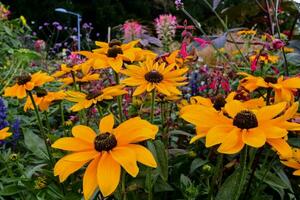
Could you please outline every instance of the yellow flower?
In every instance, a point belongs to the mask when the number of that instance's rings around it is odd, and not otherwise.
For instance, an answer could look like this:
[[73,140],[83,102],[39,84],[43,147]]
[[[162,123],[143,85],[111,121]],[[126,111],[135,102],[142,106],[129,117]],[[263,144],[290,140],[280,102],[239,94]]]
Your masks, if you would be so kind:
[[181,95],[181,91],[177,90],[177,86],[181,86],[187,84],[187,82],[182,82],[187,79],[183,75],[186,73],[187,69],[174,69],[174,64],[166,66],[165,62],[160,64],[157,62],[154,63],[154,60],[148,58],[145,62],[140,63],[140,66],[132,65],[128,65],[126,69],[120,72],[130,77],[125,79],[121,82],[128,86],[139,86],[134,90],[133,96],[141,95],[144,91],[150,92],[154,89],[163,94],[169,96],[173,94],[177,95]]
[[[36,104],[41,111],[45,111],[48,110],[49,106],[55,101],[61,100],[65,98],[66,96],[65,92],[64,91],[52,92],[47,92],[46,90],[42,89],[38,88],[40,89],[37,89],[37,94],[33,94],[33,97]],[[30,98],[28,96],[24,106],[24,110],[26,113],[28,109],[34,109],[34,107]]]
[[21,15],[20,18],[21,21],[24,26],[28,25],[27,24],[27,21],[25,17]]
[[0,130],[0,140],[3,140],[12,135],[12,133],[8,132],[9,128],[7,127]]
[[[275,55],[269,55],[265,56],[260,56],[258,60],[258,61],[263,62],[265,63],[263,64],[267,64],[269,63],[274,64],[278,62],[279,60],[279,56]],[[252,62],[256,59],[257,55],[253,55],[249,57],[250,61],[251,62]]]
[[284,47],[285,54],[286,53],[291,53],[295,51],[294,48]]
[[39,72],[36,73],[32,75],[28,74],[22,74],[22,75],[17,77],[17,82],[14,86],[10,87],[7,87],[5,90],[4,96],[15,97],[21,99],[27,96],[26,91],[30,91],[34,89],[36,87],[42,86],[44,84],[48,82],[51,82],[54,78],[45,73],[43,73],[39,71]]
[[72,131],[73,137],[67,137],[59,139],[52,145],[52,147],[68,151],[72,151],[72,153],[60,159],[56,164],[54,168],[54,172],[55,176],[59,176],[60,181],[63,182],[68,176],[81,168],[82,166],[91,161],[85,171],[83,178],[83,191],[85,199],[90,199],[92,195],[98,186],[101,192],[105,197],[113,193],[117,187],[120,179],[121,169],[121,165],[131,176],[136,177],[139,171],[137,164],[139,162],[150,167],[156,167],[157,165],[155,160],[150,151],[141,145],[135,143],[150,139],[154,139],[158,129],[158,127],[138,117],[130,119],[120,124],[118,127],[114,128],[114,115],[110,115],[103,118],[99,124],[99,130],[100,134],[97,135],[90,127],[79,125],[73,127]]
[[282,155],[290,155],[291,149],[283,138],[288,134],[288,130],[300,130],[300,124],[289,122],[287,120],[296,113],[298,107],[298,103],[293,104],[293,106],[287,110],[285,114],[281,116],[279,116],[285,109],[287,104],[284,102],[274,105],[262,107],[258,109],[249,109],[244,106],[242,102],[234,100],[226,104],[224,108],[224,115],[222,112],[218,112],[214,109],[199,105],[192,105],[185,107],[186,111],[181,116],[182,118],[196,126],[197,135],[192,140],[192,142],[202,137],[206,137],[206,147],[210,147],[219,144],[221,144],[217,150],[222,153],[231,154],[238,153],[243,148],[245,144],[257,148],[263,146],[266,142],[278,151]]
[[61,70],[57,71],[53,74],[51,75],[56,78],[63,76],[72,72],[75,72],[79,70],[80,68],[80,66],[78,65],[72,66],[74,67],[69,67],[65,64],[61,64],[60,69]]
[[[75,82],[78,83],[78,82],[80,83],[84,83],[92,81],[96,81],[100,79],[100,74],[96,73],[88,72],[83,72],[85,71],[79,72],[77,71],[75,75],[74,74],[75,80]],[[64,83],[64,85],[69,85],[74,83],[74,78],[72,77],[65,77],[67,78],[62,78],[58,80]]]
[[122,68],[124,61],[131,62],[136,61],[136,54],[140,53],[142,49],[133,47],[139,42],[138,40],[130,42],[126,44],[122,44],[119,40],[113,40],[109,43],[101,42],[96,42],[96,45],[100,47],[101,48],[93,50],[93,53],[89,52],[80,52],[78,53],[87,56],[88,60],[86,61],[91,63],[95,69],[100,69],[110,67],[112,67],[114,71],[119,72]]
[[296,170],[293,173],[293,175],[298,176],[300,176],[300,150],[299,148],[295,148],[294,150],[293,148],[293,153],[292,157],[287,158],[283,158],[281,162],[283,164]]
[[258,77],[253,76],[246,73],[239,73],[239,75],[245,76],[247,76],[240,81],[240,86],[243,87],[251,92],[260,87],[267,88],[273,88],[275,92],[275,102],[279,102],[283,101],[292,102],[294,101],[294,92],[298,89],[300,89],[300,78],[296,77],[288,78],[284,80],[283,76],[280,76],[278,79],[274,77],[269,77],[267,76],[266,78]]
[[244,35],[256,35],[257,31],[253,30],[241,30],[243,31],[238,31],[238,33],[237,33],[239,36]]
[[113,99],[113,97],[119,96],[125,94],[127,94],[127,91],[122,88],[125,86],[118,85],[117,86],[113,86],[105,88],[103,90],[92,92],[88,94],[73,91],[67,92],[68,97],[67,95],[66,99],[73,102],[77,103],[69,109],[73,111],[75,112],[81,110],[85,108],[88,108],[104,100],[109,100]]

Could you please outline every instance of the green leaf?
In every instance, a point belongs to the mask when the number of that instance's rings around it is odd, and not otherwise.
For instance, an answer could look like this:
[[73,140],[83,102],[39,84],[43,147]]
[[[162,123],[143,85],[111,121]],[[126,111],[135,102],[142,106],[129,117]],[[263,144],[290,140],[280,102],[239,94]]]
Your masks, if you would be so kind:
[[255,177],[259,179],[260,180],[264,179],[263,180],[263,182],[264,182],[273,188],[277,188],[286,189],[288,188],[288,184],[287,186],[285,182],[284,182],[278,177],[274,174],[270,172],[268,172],[265,176],[265,170],[260,170],[255,172]]
[[18,193],[24,190],[24,188],[18,185],[10,185],[3,187],[0,191],[0,195],[3,196],[10,196]]
[[161,179],[163,178],[158,178],[154,186],[154,192],[167,192],[174,191],[174,190],[168,183],[163,180]]
[[158,162],[158,166],[160,170],[161,173],[160,174],[163,180],[166,181],[167,181],[168,177],[168,160],[167,151],[166,153],[165,147],[162,141],[158,140],[157,139],[154,143],[156,151],[156,157]]
[[35,134],[29,129],[23,129],[24,137],[25,146],[34,154],[38,157],[43,159],[47,159],[49,158],[46,152],[47,152],[45,144],[43,140],[39,136]]
[[197,158],[193,160],[190,167],[190,172],[188,173],[192,174],[194,171],[208,162],[207,160],[203,160],[199,158]]
[[236,193],[237,188],[240,183],[241,171],[240,169],[236,169],[225,181],[218,192],[216,196],[215,200],[222,200],[226,199],[229,200],[233,199]]

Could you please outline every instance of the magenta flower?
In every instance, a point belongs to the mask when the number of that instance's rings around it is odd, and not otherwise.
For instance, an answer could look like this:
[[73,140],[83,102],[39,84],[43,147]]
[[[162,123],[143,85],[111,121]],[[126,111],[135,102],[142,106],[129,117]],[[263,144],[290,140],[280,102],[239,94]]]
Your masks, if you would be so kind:
[[130,41],[141,38],[143,31],[144,31],[142,25],[140,24],[136,21],[126,21],[123,25],[122,30],[123,28],[124,35],[124,37],[123,35],[125,41]]
[[208,44],[212,44],[211,43],[210,41],[203,40],[205,39],[197,38],[195,36],[194,41],[196,42],[201,46],[199,47],[203,48],[207,46]]

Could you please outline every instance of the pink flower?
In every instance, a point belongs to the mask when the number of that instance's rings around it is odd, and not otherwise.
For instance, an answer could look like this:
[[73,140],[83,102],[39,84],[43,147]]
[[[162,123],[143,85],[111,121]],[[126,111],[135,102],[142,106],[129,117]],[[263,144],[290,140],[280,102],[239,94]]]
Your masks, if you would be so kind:
[[44,40],[38,39],[40,40],[36,40],[34,44],[34,47],[37,52],[40,52],[46,48],[46,44]]
[[160,15],[159,17],[155,19],[155,27],[158,38],[162,41],[166,43],[172,41],[175,36],[177,24],[177,21],[176,16],[174,16],[170,14],[163,14],[165,15]]
[[221,82],[221,86],[225,92],[229,92],[230,90],[230,85],[228,80],[224,80]]
[[124,36],[125,41],[131,41],[136,39],[141,38],[141,36],[143,32],[143,28],[141,24],[140,24],[136,21],[126,21],[123,25],[122,30],[123,28]]
[[209,41],[203,40],[205,39],[198,38],[194,38],[194,41],[198,43],[202,49],[203,48],[205,47],[209,44],[211,44],[211,42]]
[[272,45],[273,49],[277,50],[280,49],[285,46],[285,44],[282,40],[278,39],[274,39],[272,42]]
[[181,46],[180,53],[180,54],[182,58],[186,58],[188,56],[187,49],[187,43],[185,42],[183,42]]
[[254,60],[252,62],[250,67],[251,71],[256,71],[257,67],[258,60],[258,56],[256,56]]

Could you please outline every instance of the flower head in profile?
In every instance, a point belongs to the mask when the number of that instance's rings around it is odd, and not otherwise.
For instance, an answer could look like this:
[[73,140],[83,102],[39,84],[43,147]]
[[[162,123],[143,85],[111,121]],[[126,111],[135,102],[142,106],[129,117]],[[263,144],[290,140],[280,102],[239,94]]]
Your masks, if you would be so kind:
[[[64,91],[52,92],[48,92],[47,90],[40,88],[39,87],[36,91],[36,94],[33,94],[33,98],[36,104],[41,111],[45,111],[48,110],[49,106],[56,101],[63,100],[66,96],[65,92]],[[34,109],[34,107],[30,98],[28,96],[24,106],[24,110],[26,113],[28,109]]]
[[177,89],[178,86],[187,85],[186,78],[184,75],[188,70],[187,68],[179,69],[175,69],[175,64],[167,65],[164,63],[160,63],[156,62],[152,59],[148,59],[144,62],[140,63],[140,66],[132,65],[128,65],[126,69],[120,72],[130,77],[123,79],[122,83],[129,86],[137,86],[133,94],[133,96],[139,95],[146,91],[150,92],[153,90],[157,90],[158,92],[168,96],[172,95],[181,95],[181,91]]
[[266,106],[256,109],[248,109],[241,101],[234,100],[227,103],[224,108],[223,112],[218,112],[214,109],[199,105],[191,105],[184,107],[185,112],[181,113],[182,118],[196,126],[197,135],[191,140],[193,141],[206,136],[206,147],[210,147],[219,144],[221,144],[217,150],[222,153],[231,154],[238,153],[246,144],[255,148],[258,148],[262,146],[266,143],[270,144],[274,148],[282,155],[288,155],[291,153],[291,149],[283,138],[288,134],[288,130],[300,130],[300,124],[289,122],[287,121],[297,112],[298,104],[296,103],[292,106],[282,115],[286,108],[286,103],[284,102],[270,106]]
[[122,94],[127,94],[127,91],[123,89],[124,87],[120,85],[116,85],[118,86],[113,86],[105,88],[101,90],[93,91],[88,94],[86,94],[81,92],[71,91],[67,92],[67,95],[66,99],[73,102],[77,103],[69,109],[75,112],[86,108],[92,107],[91,106],[96,104],[99,102],[106,100],[110,100],[117,96],[124,95]]
[[238,31],[237,35],[238,34],[240,36],[249,36],[256,35],[257,31],[255,30],[241,30],[243,31]]
[[32,74],[33,75],[25,73],[17,77],[17,81],[16,81],[15,85],[6,88],[4,94],[4,96],[11,97],[16,97],[20,99],[24,98],[28,94],[25,92],[33,90],[35,87],[39,87],[48,82],[51,82],[54,78],[50,76],[46,73],[39,71],[39,72]]
[[282,158],[282,159],[281,163],[285,165],[296,170],[293,173],[293,175],[298,176],[300,176],[300,149],[298,148],[294,148],[293,151],[293,153],[291,157],[286,158]]
[[135,143],[150,139],[154,139],[158,129],[158,127],[138,117],[133,118],[126,121],[114,128],[114,115],[108,115],[101,120],[99,124],[99,134],[96,134],[90,127],[79,125],[73,127],[72,131],[73,137],[65,137],[57,140],[51,147],[73,152],[59,160],[54,167],[54,172],[55,176],[59,176],[60,181],[62,182],[71,174],[83,167],[86,163],[90,162],[85,171],[83,178],[83,191],[85,199],[90,199],[97,187],[105,197],[113,193],[117,187],[119,183],[121,171],[121,166],[133,177],[137,176],[139,170],[137,162],[141,163],[150,167],[156,167],[157,165],[155,160],[150,151],[141,145]]
[[300,78],[298,77],[293,77],[285,79],[284,79],[283,75],[278,78],[271,76],[266,76],[265,78],[252,76],[246,73],[239,73],[240,75],[245,76],[240,82],[240,86],[246,89],[251,92],[261,87],[262,88],[272,88],[275,92],[275,102],[279,102],[283,101],[292,102],[294,101],[294,92],[296,92],[298,88],[299,90],[300,88]]
[[7,127],[0,130],[0,140],[3,140],[12,135],[12,133],[8,132],[9,128]]

